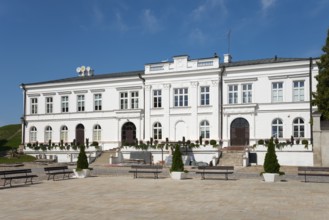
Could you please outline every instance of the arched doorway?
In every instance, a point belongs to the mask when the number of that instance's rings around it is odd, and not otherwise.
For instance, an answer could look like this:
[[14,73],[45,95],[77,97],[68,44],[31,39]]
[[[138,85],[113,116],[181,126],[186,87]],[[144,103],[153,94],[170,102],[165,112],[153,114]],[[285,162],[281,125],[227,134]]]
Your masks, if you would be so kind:
[[233,120],[231,124],[230,131],[230,138],[231,146],[240,146],[249,145],[249,124],[247,120],[243,118],[238,118],[234,120]]
[[131,122],[126,122],[122,127],[121,136],[121,140],[122,144],[131,144],[135,143],[136,137],[136,126]]
[[82,124],[78,124],[76,128],[76,142],[78,146],[80,145],[84,145],[85,136],[84,127]]

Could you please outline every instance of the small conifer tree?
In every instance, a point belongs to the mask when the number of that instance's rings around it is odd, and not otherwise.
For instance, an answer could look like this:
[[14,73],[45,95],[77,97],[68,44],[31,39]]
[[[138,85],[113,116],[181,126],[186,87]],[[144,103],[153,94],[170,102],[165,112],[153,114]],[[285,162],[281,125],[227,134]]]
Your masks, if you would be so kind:
[[84,169],[88,169],[89,166],[87,158],[85,151],[85,147],[84,146],[80,146],[80,151],[78,157],[77,165],[77,169],[78,171]]
[[319,74],[315,77],[318,82],[317,87],[317,91],[312,93],[314,98],[312,101],[312,105],[317,105],[319,111],[325,119],[329,120],[329,67],[329,31],[328,29],[327,40],[326,38],[326,43],[321,50],[325,53],[320,57],[320,61],[316,63],[318,64]]
[[177,144],[175,147],[175,149],[173,155],[172,165],[170,171],[171,172],[183,172],[184,170],[184,165],[182,159],[182,155],[180,150],[180,146]]
[[267,152],[265,158],[264,165],[263,165],[265,174],[266,173],[280,173],[280,165],[278,162],[275,150],[275,146],[273,140],[273,138],[272,137],[269,141],[268,147],[267,148]]

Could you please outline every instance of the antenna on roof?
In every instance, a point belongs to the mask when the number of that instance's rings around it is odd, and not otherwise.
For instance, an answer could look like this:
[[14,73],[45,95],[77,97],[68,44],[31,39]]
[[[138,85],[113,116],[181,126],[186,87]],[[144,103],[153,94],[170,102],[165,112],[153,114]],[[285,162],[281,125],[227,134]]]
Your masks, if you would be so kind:
[[230,54],[231,39],[231,30],[230,28],[227,34],[228,46],[228,48],[227,53]]

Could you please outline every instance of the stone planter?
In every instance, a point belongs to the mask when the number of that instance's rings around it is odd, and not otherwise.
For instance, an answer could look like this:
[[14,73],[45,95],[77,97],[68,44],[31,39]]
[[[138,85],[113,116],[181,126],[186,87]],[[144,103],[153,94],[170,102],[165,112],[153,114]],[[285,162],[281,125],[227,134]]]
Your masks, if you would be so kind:
[[278,182],[279,180],[279,174],[277,173],[264,173],[262,174],[265,182]]
[[170,173],[172,179],[177,180],[187,179],[187,173],[183,172],[176,172],[174,171]]
[[85,178],[90,176],[90,169],[85,169],[78,171],[75,170],[77,169],[73,169],[74,174],[74,178]]

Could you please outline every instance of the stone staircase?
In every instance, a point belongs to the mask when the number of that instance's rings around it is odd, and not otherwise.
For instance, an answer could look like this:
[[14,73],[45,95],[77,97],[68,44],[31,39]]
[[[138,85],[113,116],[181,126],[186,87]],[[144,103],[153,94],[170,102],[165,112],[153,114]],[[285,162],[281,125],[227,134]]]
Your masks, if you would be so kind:
[[111,156],[115,156],[116,149],[110,149],[112,150],[104,151],[102,152],[101,156],[100,156],[97,158],[96,159],[93,163],[93,165],[100,165],[109,164],[109,160]]
[[242,166],[243,164],[243,157],[245,153],[244,148],[245,147],[229,147],[227,148],[223,148],[221,157],[219,161],[219,166]]

